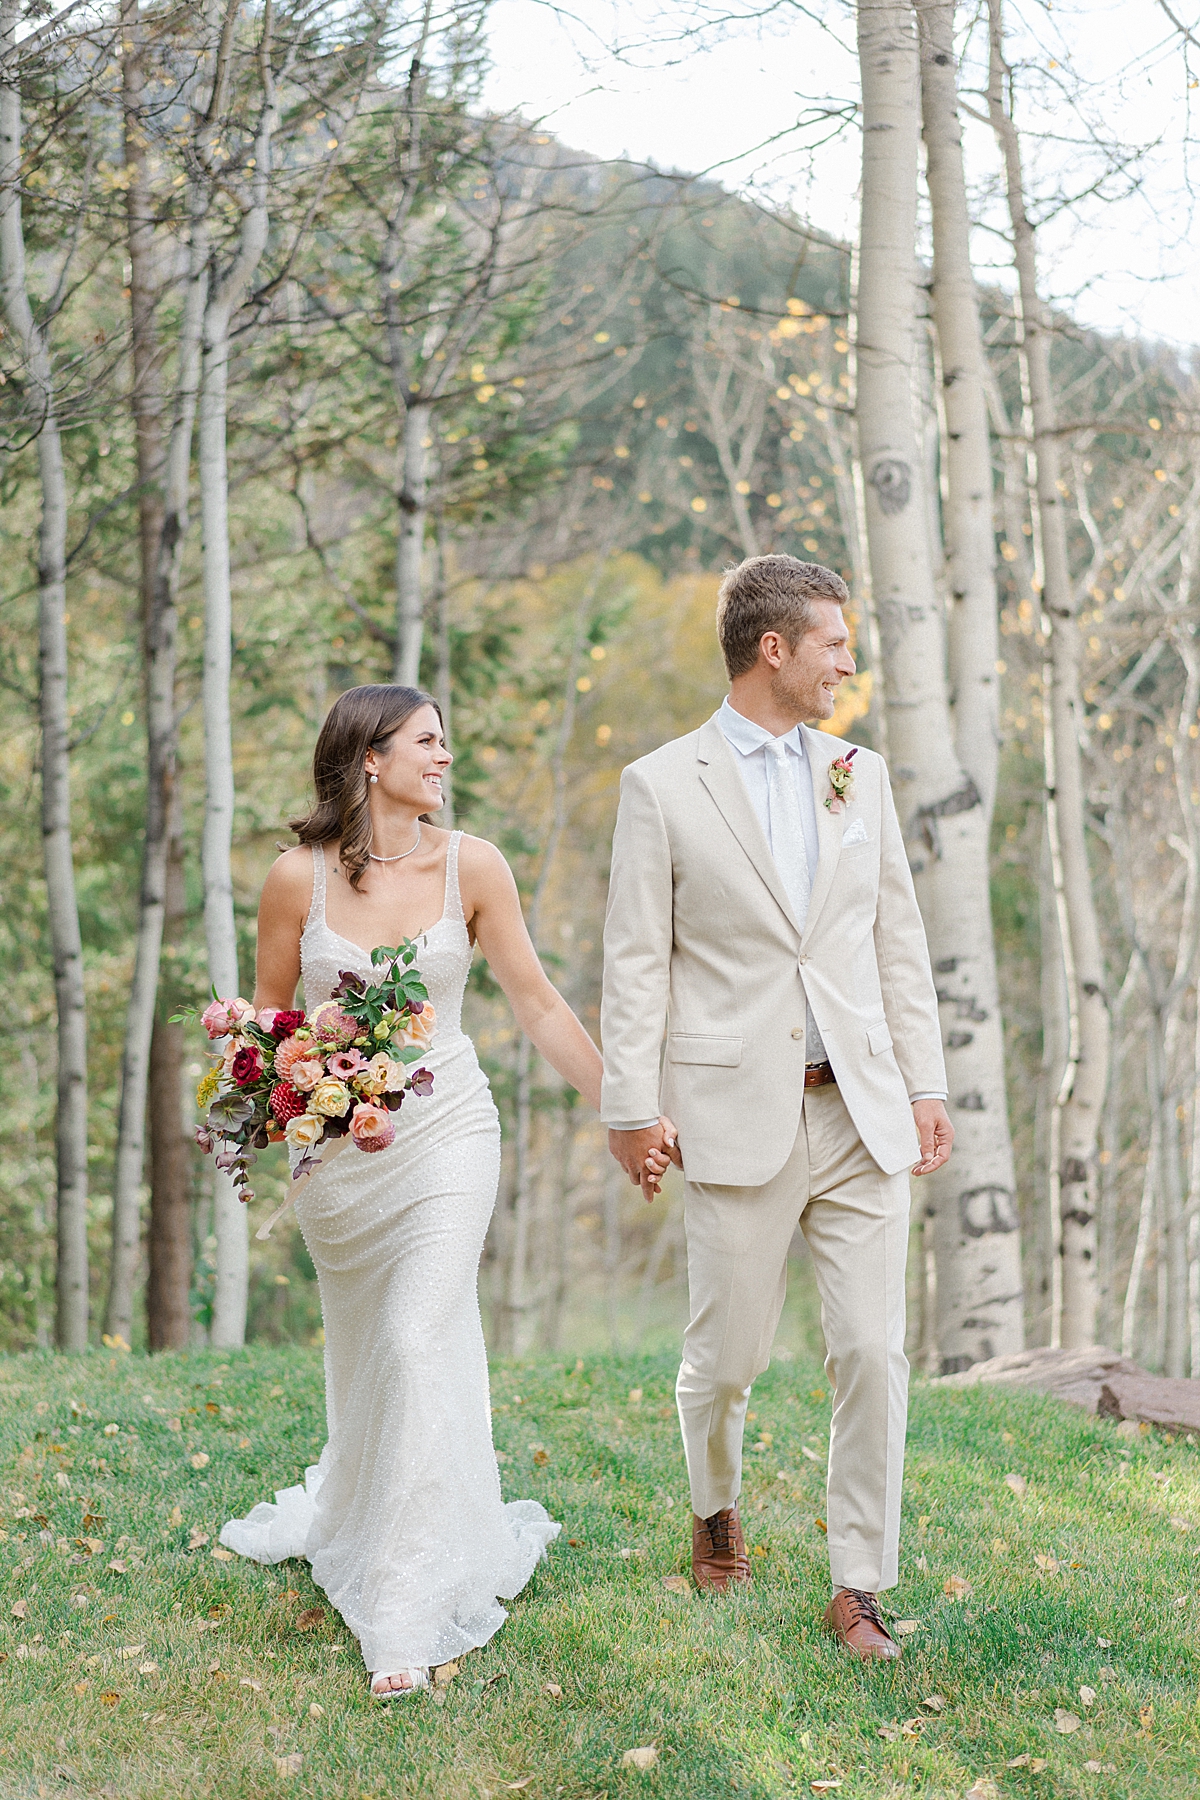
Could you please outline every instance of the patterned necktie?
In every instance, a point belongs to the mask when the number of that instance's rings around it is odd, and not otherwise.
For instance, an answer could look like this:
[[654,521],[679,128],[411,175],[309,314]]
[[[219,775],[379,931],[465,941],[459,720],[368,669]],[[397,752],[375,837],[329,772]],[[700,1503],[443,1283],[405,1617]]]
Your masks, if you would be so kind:
[[797,923],[804,930],[812,891],[800,806],[787,749],[783,740],[776,737],[765,745],[768,776],[768,798],[772,855]]

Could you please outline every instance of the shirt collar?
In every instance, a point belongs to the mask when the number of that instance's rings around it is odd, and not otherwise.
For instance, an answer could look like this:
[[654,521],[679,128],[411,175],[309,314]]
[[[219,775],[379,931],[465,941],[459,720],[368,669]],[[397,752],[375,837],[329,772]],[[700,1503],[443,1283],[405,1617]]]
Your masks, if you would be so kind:
[[803,759],[805,750],[800,726],[796,726],[778,740],[767,730],[738,712],[725,699],[715,716],[715,720],[727,742],[742,755],[748,756],[773,741],[781,741],[791,750]]

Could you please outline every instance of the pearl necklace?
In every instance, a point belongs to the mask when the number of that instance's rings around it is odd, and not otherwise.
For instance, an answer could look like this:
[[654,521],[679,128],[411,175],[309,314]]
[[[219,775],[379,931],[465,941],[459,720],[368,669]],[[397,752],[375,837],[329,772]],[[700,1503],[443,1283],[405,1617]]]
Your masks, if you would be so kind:
[[368,852],[370,861],[382,864],[389,864],[406,858],[414,853],[420,847],[421,839],[421,823],[418,818],[416,840],[413,846],[407,851],[391,857],[380,857]]

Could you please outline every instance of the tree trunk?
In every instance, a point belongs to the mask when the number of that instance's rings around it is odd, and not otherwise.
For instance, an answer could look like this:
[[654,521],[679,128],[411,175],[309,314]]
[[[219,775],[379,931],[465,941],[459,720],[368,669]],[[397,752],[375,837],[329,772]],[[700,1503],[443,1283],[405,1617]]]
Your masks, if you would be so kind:
[[[19,91],[0,77],[0,272],[4,313],[24,356],[29,397],[41,414],[37,445],[42,507],[39,535],[39,671],[42,748],[42,826],[48,914],[56,995],[58,1046],[56,1148],[57,1309],[56,1342],[61,1349],[86,1349],[88,1330],[87,1188],[88,1184],[87,1055],[83,961],[71,842],[67,631],[65,601],[67,509],[66,478],[55,401],[53,369],[47,340],[35,320],[27,291],[25,245],[20,202],[21,118]],[[0,12],[0,56],[13,56],[18,9],[13,0],[6,0]]]
[[157,341],[153,268],[154,208],[145,155],[143,47],[139,0],[123,0],[121,18],[127,235],[130,263],[131,372],[138,482],[140,564],[147,713],[147,778],[144,838],[134,968],[125,1029],[114,1180],[110,1280],[104,1327],[107,1335],[131,1343],[134,1283],[141,1251],[141,1206],[149,1071],[165,907],[168,791],[175,749],[175,611],[171,592],[162,606],[157,577],[164,516],[161,354]]
[[191,1336],[192,1211],[191,1206],[192,1151],[185,1133],[182,1105],[184,1026],[168,1022],[172,1006],[172,950],[181,942],[186,911],[183,860],[182,811],[177,790],[171,797],[164,934],[168,975],[155,1021],[150,1064],[150,1132],[152,1167],[147,1302],[149,1344],[152,1351],[188,1348]]
[[1062,1278],[1053,1285],[1062,1298],[1052,1313],[1050,1343],[1079,1348],[1094,1342],[1097,1324],[1096,1147],[1107,1081],[1110,1031],[1104,966],[1087,852],[1085,798],[1080,744],[1086,729],[1079,689],[1079,636],[1068,556],[1060,452],[1050,368],[1050,323],[1038,293],[1034,229],[1026,213],[1020,144],[1011,113],[1011,74],[1003,59],[1002,0],[989,0],[990,35],[989,114],[1004,160],[1022,319],[1022,355],[1027,374],[1044,570],[1043,627],[1047,640],[1044,692],[1047,824],[1054,867],[1070,1027],[1068,1052],[1050,1118],[1049,1202]]
[[[254,181],[233,263],[221,279],[211,275],[204,321],[198,432],[205,610],[204,668],[202,689],[205,737],[206,804],[202,846],[205,932],[211,980],[223,998],[236,995],[239,981],[231,860],[234,808],[234,786],[230,686],[232,667],[232,613],[228,521],[227,392],[231,318],[245,296],[267,245],[270,171],[275,120],[275,91],[271,68],[272,5],[268,0],[263,11],[259,57],[262,98],[255,147]],[[214,1233],[216,1237],[216,1283],[211,1340],[214,1347],[235,1347],[244,1343],[248,1284],[248,1239],[246,1215],[231,1179],[217,1170],[214,1191]],[[217,178],[208,164],[210,122],[206,120],[204,148],[210,192]],[[224,87],[220,63],[214,82],[214,100]],[[227,54],[224,38],[218,56]]]
[[432,415],[429,405],[418,402],[408,408],[404,429],[403,476],[398,497],[399,521],[396,561],[396,645],[394,681],[413,688],[419,685],[424,613],[423,581],[430,442]]
[[863,97],[863,173],[858,300],[857,411],[874,603],[880,621],[892,778],[931,948],[951,1074],[950,1108],[958,1136],[954,1158],[943,1173],[922,1183],[921,1200],[931,1214],[938,1267],[938,1344],[945,1372],[1022,1347],[1023,1337],[1018,1223],[1007,1129],[988,885],[988,821],[980,790],[957,756],[945,674],[945,625],[935,597],[924,468],[914,424],[919,57],[912,9],[891,0],[859,0],[858,21]]

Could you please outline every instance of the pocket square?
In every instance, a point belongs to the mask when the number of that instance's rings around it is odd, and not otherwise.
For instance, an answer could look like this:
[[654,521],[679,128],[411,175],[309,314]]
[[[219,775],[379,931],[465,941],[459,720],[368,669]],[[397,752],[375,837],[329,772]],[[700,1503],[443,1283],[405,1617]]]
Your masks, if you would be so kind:
[[868,842],[868,835],[864,821],[861,817],[854,820],[845,831],[842,841],[842,848],[850,847]]

